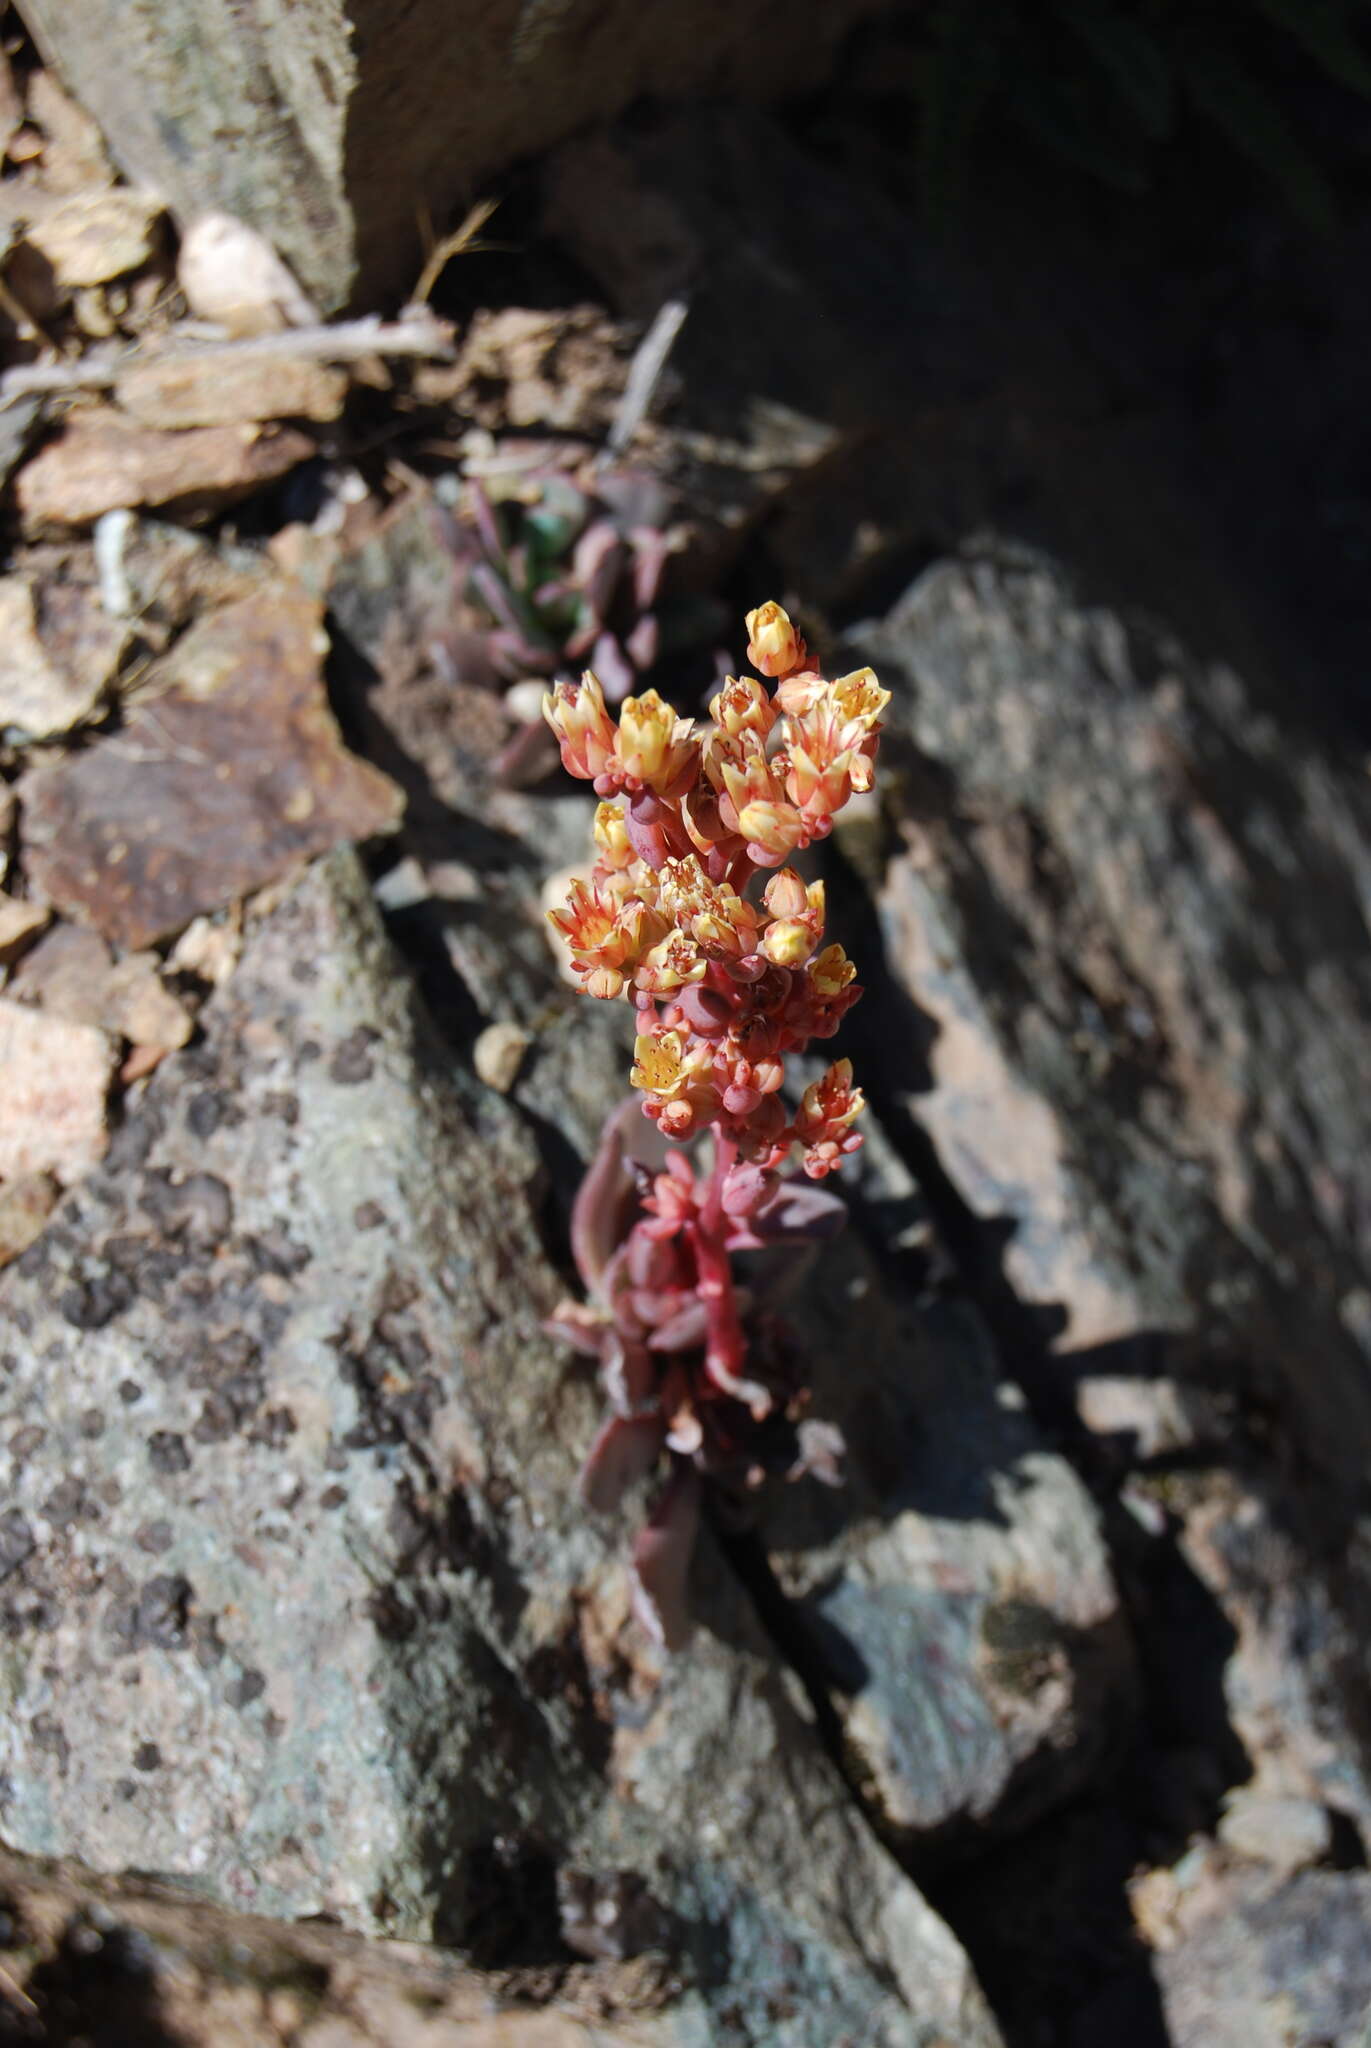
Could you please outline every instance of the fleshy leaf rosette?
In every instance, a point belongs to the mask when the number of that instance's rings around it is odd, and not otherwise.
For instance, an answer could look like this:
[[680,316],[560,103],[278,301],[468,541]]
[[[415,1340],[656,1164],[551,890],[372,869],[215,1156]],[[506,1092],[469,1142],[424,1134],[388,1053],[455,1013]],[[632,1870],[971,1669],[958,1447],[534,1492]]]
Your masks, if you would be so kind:
[[[735,1504],[775,1472],[836,1480],[841,1449],[835,1430],[809,1419],[794,1346],[775,1313],[774,1294],[806,1247],[841,1226],[842,1205],[820,1185],[862,1142],[853,1126],[864,1105],[848,1060],[836,1060],[787,1107],[786,1058],[833,1034],[861,992],[841,944],[826,943],[824,884],[807,880],[788,862],[826,834],[850,796],[870,790],[887,694],[867,668],[828,682],[810,664],[805,643],[779,604],[748,614],[749,657],[764,677],[727,678],[701,731],[650,690],[612,712],[593,672],[548,694],[543,707],[567,769],[598,792],[593,869],[550,915],[590,996],[630,1000],[638,1017],[630,1082],[642,1099],[612,1120],[576,1203],[572,1244],[587,1300],[563,1305],[551,1327],[598,1360],[610,1410],[587,1459],[582,1488],[591,1507],[608,1510],[665,1461],[669,1473],[634,1547],[639,1613],[668,1649],[687,1639],[686,1578],[704,1481]],[[757,1253],[758,1282],[740,1285],[733,1260]],[[705,1133],[713,1142],[707,1171],[695,1157]]]

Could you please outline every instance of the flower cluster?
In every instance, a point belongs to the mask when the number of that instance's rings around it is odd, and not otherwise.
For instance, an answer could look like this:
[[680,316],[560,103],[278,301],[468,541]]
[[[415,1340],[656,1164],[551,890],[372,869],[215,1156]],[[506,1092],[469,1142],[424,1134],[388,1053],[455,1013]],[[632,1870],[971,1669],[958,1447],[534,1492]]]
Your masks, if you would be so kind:
[[[831,1428],[801,1419],[806,1400],[789,1345],[766,1297],[805,1248],[841,1223],[841,1204],[809,1183],[824,1180],[862,1141],[853,1125],[864,1105],[847,1060],[838,1060],[787,1106],[785,1058],[832,1034],[861,992],[842,946],[825,942],[825,888],[787,863],[826,834],[851,795],[870,790],[886,693],[867,668],[828,682],[810,665],[804,642],[781,607],[769,603],[748,615],[749,659],[762,676],[727,679],[701,731],[649,690],[611,714],[594,674],[556,687],[543,706],[569,772],[595,785],[595,863],[552,917],[591,996],[628,998],[638,1014],[631,1080],[651,1127],[616,1118],[578,1198],[572,1243],[588,1300],[562,1305],[551,1327],[598,1358],[611,1410],[588,1459],[582,1486],[591,1505],[607,1509],[667,1454],[672,1473],[634,1547],[640,1612],[668,1648],[686,1638],[685,1582],[703,1477],[736,1500],[774,1470],[834,1478],[840,1444]],[[765,1286],[740,1287],[731,1264],[737,1253],[764,1253]],[[707,1130],[715,1143],[708,1173],[668,1143],[688,1143]],[[803,1176],[780,1171],[798,1149]]]
[[[806,882],[786,860],[826,834],[852,794],[870,789],[882,712],[889,699],[866,668],[829,683],[808,665],[805,645],[780,606],[768,603],[748,616],[750,658],[776,685],[774,693],[755,677],[730,678],[713,700],[703,733],[650,691],[625,701],[615,721],[592,673],[547,695],[544,709],[570,773],[591,781],[602,798],[593,827],[598,856],[588,879],[575,881],[565,907],[550,913],[590,994],[604,999],[626,994],[640,1014],[631,1080],[665,1136],[680,1141],[710,1125],[748,1161],[778,1167],[798,1142],[807,1174],[820,1179],[861,1142],[851,1127],[863,1104],[846,1062],[836,1063],[789,1118],[780,1097],[786,1053],[832,1035],[861,992],[842,946],[824,943],[824,884]],[[752,876],[771,870],[758,902],[746,894]]]

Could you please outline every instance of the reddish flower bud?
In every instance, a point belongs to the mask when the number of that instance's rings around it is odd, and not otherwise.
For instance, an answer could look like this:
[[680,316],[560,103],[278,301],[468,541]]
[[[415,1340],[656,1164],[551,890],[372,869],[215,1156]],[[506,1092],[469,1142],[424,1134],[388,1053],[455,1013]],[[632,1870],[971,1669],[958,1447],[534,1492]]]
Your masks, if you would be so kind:
[[543,698],[543,715],[559,742],[563,763],[568,772],[582,779],[594,779],[606,770],[614,751],[617,737],[614,722],[607,711],[600,686],[593,673],[587,669],[580,683],[561,681]]

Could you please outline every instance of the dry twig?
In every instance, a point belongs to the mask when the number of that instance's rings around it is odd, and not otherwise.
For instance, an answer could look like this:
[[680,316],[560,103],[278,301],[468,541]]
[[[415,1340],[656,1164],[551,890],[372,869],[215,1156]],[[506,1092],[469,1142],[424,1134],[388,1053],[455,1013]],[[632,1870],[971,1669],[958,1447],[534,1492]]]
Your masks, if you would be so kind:
[[360,361],[373,356],[445,359],[453,352],[453,327],[422,305],[415,305],[393,322],[372,314],[352,321],[295,328],[243,339],[165,346],[152,350],[136,347],[126,351],[96,350],[75,361],[17,365],[0,378],[0,407],[26,395],[71,393],[111,388],[126,370],[143,360],[215,362],[301,358],[336,364]]
[[624,391],[606,441],[605,459],[616,457],[628,446],[644,420],[673,347],[686,317],[688,308],[684,300],[671,299],[660,307],[632,358]]
[[457,229],[439,240],[430,250],[406,310],[425,306],[436,282],[449,261],[461,252],[474,253],[487,246],[476,239],[480,230],[499,205],[498,199],[485,199],[475,203],[469,210]]

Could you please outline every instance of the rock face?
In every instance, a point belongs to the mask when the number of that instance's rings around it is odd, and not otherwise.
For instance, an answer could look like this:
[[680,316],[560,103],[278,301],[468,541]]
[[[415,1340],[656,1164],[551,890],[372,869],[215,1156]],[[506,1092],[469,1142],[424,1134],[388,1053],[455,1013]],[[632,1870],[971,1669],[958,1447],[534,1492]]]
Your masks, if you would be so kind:
[[[1363,1486],[1371,1425],[1364,1048],[1370,993],[1371,808],[1362,775],[1256,711],[1236,674],[1192,654],[1154,621],[1089,605],[1049,558],[987,541],[926,571],[887,617],[852,637],[896,694],[882,760],[892,855],[882,873],[886,1023],[904,1001],[901,1054],[872,1085],[888,1115],[924,1136],[941,1214],[1036,1396],[1060,1417],[1133,1526],[1125,1544],[1153,1746],[1105,1861],[1161,1865],[1131,1889],[1137,1922],[1153,1950],[1157,2022],[1179,2046],[1292,2038],[1362,2044],[1367,2008],[1363,1850],[1371,1820],[1363,1654],[1371,1599]],[[1049,1889],[1062,1848],[1049,1827],[1022,1846],[1017,1899],[994,1870],[985,1894],[991,1921],[1023,1915],[1028,1936],[998,1956],[983,1938],[976,1956],[1010,2026],[1014,1973],[1033,1961],[1032,1891]],[[1063,2039],[1102,2039],[1124,2021],[1124,1968]]]
[[436,218],[484,176],[644,94],[679,94],[709,85],[771,96],[820,82],[842,30],[870,6],[853,0],[802,21],[775,0],[752,0],[742,9],[712,0],[683,14],[666,0],[468,0],[459,9],[431,0],[398,14],[379,0],[318,0],[284,10],[261,1],[176,0],[174,5],[85,0],[33,0],[25,16],[44,52],[100,123],[123,169],[164,196],[184,220],[211,210],[236,215],[270,235],[302,281],[327,308],[339,305],[360,289],[404,289],[418,273],[418,217],[427,206]]
[[182,1874],[230,1905],[286,1915],[329,1911],[353,1926],[460,1942],[478,1961],[550,1961],[592,1941],[600,1952],[665,1951],[683,1978],[666,2039],[986,2044],[996,2037],[957,1943],[866,1829],[819,1746],[798,1694],[727,1572],[702,1559],[700,1642],[663,1674],[630,1627],[616,1532],[592,1522],[573,1497],[577,1456],[592,1434],[595,1393],[536,1328],[557,1290],[524,1192],[460,1112],[350,856],[332,856],[255,928],[235,976],[207,1009],[205,1042],[164,1062],[111,1154],[4,1279],[4,1835],[18,1849]]
[[0,1851],[0,1952],[8,1981],[4,2039],[15,2044],[80,2038],[99,2048],[134,2042],[179,2048],[645,2048],[671,2039],[672,1970],[657,1957],[479,1971],[440,1951],[391,1940],[371,1940],[315,1922],[293,1927],[224,1909],[168,1883],[144,1879],[113,1879]]
[[[1130,1648],[1095,1507],[1068,1463],[1044,1444],[1017,1390],[1003,1382],[981,1321],[963,1304],[915,1305],[884,1277],[855,1229],[825,1251],[792,1314],[800,1340],[814,1361],[815,1412],[839,1425],[848,1447],[844,1489],[789,1488],[764,1521],[764,1537],[825,1681],[854,1779],[883,1831],[918,1857],[978,1847],[1060,1805],[1095,1774],[1128,1725],[1132,1703]],[[863,1180],[869,1198],[889,1177],[875,1145]]]
[[1191,1878],[1192,1897],[1184,1900],[1174,1942],[1159,1958],[1158,1971],[1168,2029],[1176,2048],[1280,2048],[1293,2040],[1327,2043],[1333,2048],[1364,2048],[1371,2016],[1371,1947],[1366,1940],[1371,1918],[1371,1880],[1366,1873],[1308,1870],[1283,1880],[1250,1866],[1216,1876]]
[[1058,1312],[1065,1348],[1077,1350],[1145,1332],[1175,1334],[1182,1355],[1241,1358],[1243,1398],[1279,1405],[1307,1455],[1351,1495],[1371,1453],[1371,1292],[1367,1289],[1365,1027],[1371,995],[1366,906],[1371,885],[1371,804],[1362,774],[1297,746],[1252,704],[1232,671],[1197,659],[1155,623],[1089,607],[1047,559],[991,545],[927,572],[886,619],[854,637],[897,694],[891,717],[905,743],[899,819],[907,845],[890,869],[883,903],[893,969],[919,1007],[933,1085],[918,1106],[953,1182],[974,1214],[1014,1224],[1004,1270],[1022,1302]]

